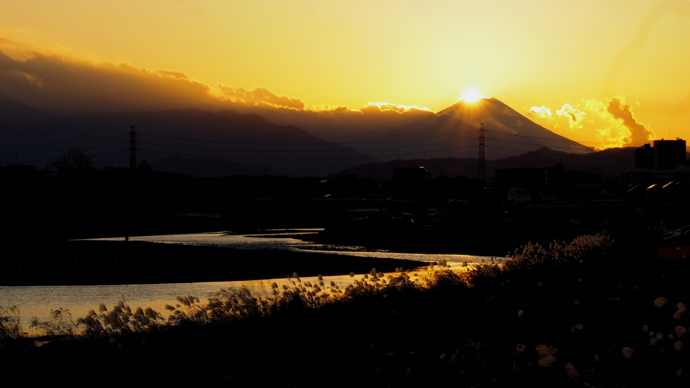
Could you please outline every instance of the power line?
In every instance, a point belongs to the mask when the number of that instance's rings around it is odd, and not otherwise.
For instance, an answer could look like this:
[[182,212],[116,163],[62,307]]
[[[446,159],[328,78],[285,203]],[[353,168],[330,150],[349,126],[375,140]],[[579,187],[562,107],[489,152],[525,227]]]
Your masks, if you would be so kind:
[[[64,150],[49,150],[45,151],[34,151],[30,152],[12,153],[0,154],[0,157],[5,156],[23,155],[46,154],[62,152],[64,152]],[[84,147],[79,148],[82,150],[107,147],[119,145],[123,144],[121,143],[110,143],[108,144],[94,146]]]
[[[179,145],[145,142],[137,142],[140,144],[179,148],[222,151],[231,152],[245,152],[268,153],[303,153],[346,152],[352,152],[354,151],[359,152],[374,151],[396,149],[416,147],[429,146],[454,143],[466,140],[465,139],[433,143],[397,146],[361,149],[349,149],[327,150],[267,150],[245,149],[232,149],[208,147],[202,147]],[[337,146],[337,143],[332,143],[331,145]]]
[[[361,141],[351,142],[333,142],[327,141],[319,143],[312,142],[310,143],[288,143],[284,142],[280,143],[258,142],[223,141],[209,140],[194,138],[170,137],[166,136],[142,134],[137,134],[140,136],[165,139],[188,141],[213,143],[222,144],[253,145],[289,146],[322,146],[362,144],[379,143],[388,143],[394,141],[390,139],[386,140]],[[473,136],[474,134],[470,132],[457,132],[453,133],[432,135],[421,137],[417,137],[398,139],[397,140],[417,140],[450,136],[469,135]]]
[[[55,159],[56,158],[51,158],[49,159],[43,159],[27,160],[23,160],[19,161],[22,163],[36,163],[41,162],[54,161]],[[98,156],[110,154],[124,152],[129,151],[127,150],[116,150],[118,151],[114,151],[104,152],[92,155],[90,155],[94,157]]]
[[[359,159],[368,158],[373,158],[373,156],[365,155],[360,155],[348,157],[309,158],[275,158],[253,157],[237,157],[226,155],[216,156],[213,158],[220,158],[228,160],[272,160],[295,161],[312,161],[335,160]],[[384,155],[378,155],[375,157],[390,157],[406,155],[424,154],[438,152],[443,152],[476,147],[474,144],[467,146],[425,151],[418,151],[403,153],[399,153]],[[201,155],[180,153],[173,153],[166,151],[156,151],[141,149],[142,152],[156,153],[160,154],[186,156],[199,158]]]
[[531,143],[515,142],[506,140],[502,140],[493,138],[486,137],[486,139],[499,141],[500,142],[506,143],[521,144],[526,145],[537,146],[546,147],[552,149],[561,149],[572,150],[572,147],[564,147],[552,146],[544,144],[535,144]]
[[556,141],[564,141],[576,143],[580,144],[581,143],[594,143],[596,142],[586,141],[588,142],[582,141],[576,141],[566,138],[558,139],[560,138],[551,138],[543,137],[531,136],[516,134],[512,134],[493,131],[487,130],[484,131],[488,133],[493,133],[498,135],[509,136],[514,136],[524,138],[539,139],[543,140]]
[[[561,155],[563,156],[567,156],[575,158],[591,158],[610,159],[631,160],[631,157],[624,157],[609,155],[600,155],[598,151],[594,153],[582,154],[575,154]],[[490,148],[508,150],[521,152],[525,152],[524,150],[520,150],[509,148],[493,146],[490,146]],[[533,151],[526,151],[528,152],[532,152],[542,156],[550,156],[548,155],[540,154],[537,149]]]
[[1,145],[0,147],[12,148],[13,147],[34,147],[52,145],[60,145],[78,143],[99,140],[109,139],[116,138],[120,138],[124,135],[115,135],[111,136],[95,138],[68,141],[48,143],[23,144],[17,145]]

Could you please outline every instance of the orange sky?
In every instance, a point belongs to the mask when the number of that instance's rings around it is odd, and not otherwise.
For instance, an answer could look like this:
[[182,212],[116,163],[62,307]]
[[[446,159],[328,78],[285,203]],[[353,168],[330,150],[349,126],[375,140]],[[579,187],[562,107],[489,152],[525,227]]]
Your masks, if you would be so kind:
[[[533,120],[558,133],[591,146],[615,145],[621,136],[627,136],[625,125],[604,110],[611,98],[619,95],[621,111],[628,110],[636,122],[659,137],[690,137],[690,49],[690,1],[583,0],[564,3],[544,0],[519,1],[336,1],[283,1],[171,0],[131,1],[23,0],[3,2],[0,17],[0,49],[9,59],[0,60],[0,72],[12,75],[2,85],[8,95],[27,102],[39,99],[55,111],[102,110],[106,103],[121,109],[148,108],[152,98],[174,107],[197,104],[221,109],[218,98],[242,99],[248,103],[259,101],[299,109],[320,109],[344,106],[355,110],[372,101],[426,107],[436,112],[456,102],[464,89],[477,86],[485,96],[494,96],[525,115],[534,106]],[[54,100],[12,87],[20,78],[52,93]],[[137,87],[124,87],[132,79],[146,79]],[[122,98],[137,94],[129,106]],[[152,88],[163,90],[158,94],[146,91]],[[70,97],[80,103],[66,104]],[[112,76],[112,81],[96,81]]]

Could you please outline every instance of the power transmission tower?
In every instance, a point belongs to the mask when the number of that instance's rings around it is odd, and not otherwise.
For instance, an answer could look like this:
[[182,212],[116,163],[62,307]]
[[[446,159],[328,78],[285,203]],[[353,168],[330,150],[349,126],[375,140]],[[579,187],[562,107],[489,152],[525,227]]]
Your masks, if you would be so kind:
[[478,165],[478,174],[477,178],[483,182],[486,179],[485,174],[485,146],[484,139],[485,141],[484,132],[484,124],[482,121],[480,124],[479,130]]
[[137,134],[135,131],[135,126],[131,126],[129,135],[130,135],[129,145],[130,145],[129,151],[130,155],[130,169],[135,170],[137,166],[136,159],[136,138]]

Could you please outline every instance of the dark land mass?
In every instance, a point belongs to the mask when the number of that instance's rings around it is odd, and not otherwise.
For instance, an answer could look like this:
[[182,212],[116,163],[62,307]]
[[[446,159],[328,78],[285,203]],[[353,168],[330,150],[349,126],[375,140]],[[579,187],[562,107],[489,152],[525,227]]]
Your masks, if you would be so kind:
[[[356,112],[340,109],[322,112],[255,106],[238,106],[234,109],[246,113],[255,113],[276,124],[297,126],[318,137],[338,143],[346,144],[362,152],[368,153],[384,161],[403,159],[450,157],[455,158],[471,158],[477,156],[478,132],[480,122],[484,122],[486,147],[485,151],[487,159],[496,159],[519,155],[545,147],[557,150],[579,153],[592,151],[591,147],[586,147],[540,126],[518,112],[497,99],[481,99],[474,103],[459,102],[437,113],[414,109],[404,112],[368,107]],[[351,165],[362,163],[351,158]]]
[[[507,203],[505,187],[486,188],[481,181],[460,177],[379,181],[346,175],[326,180],[314,177],[305,178],[237,176],[221,178],[196,178],[175,174],[117,169],[64,171],[55,176],[43,175],[38,171],[6,167],[0,170],[0,180],[6,184],[0,194],[1,210],[0,238],[8,249],[21,252],[22,247],[45,246],[44,251],[50,252],[50,244],[70,239],[222,231],[251,232],[264,229],[324,227],[325,231],[316,236],[303,237],[326,244],[353,245],[404,252],[469,254],[502,256],[528,241],[545,243],[606,230],[617,239],[634,242],[642,248],[653,249],[664,229],[674,229],[690,224],[690,181],[682,177],[669,186],[667,180],[622,186],[617,178],[607,180],[592,174],[552,167],[534,170],[540,178],[545,171],[554,174],[548,188],[538,179],[519,180],[532,192],[532,202],[522,205]],[[7,257],[6,261],[17,260],[23,266],[22,254]]]
[[[606,149],[601,151],[578,154],[572,154],[543,147],[517,156],[513,156],[485,161],[486,176],[490,178],[495,176],[496,170],[522,168],[540,168],[553,167],[560,163],[568,169],[588,173],[593,171],[606,174],[619,174],[622,168],[634,165],[635,157],[634,152],[636,147]],[[473,177],[477,176],[478,168],[477,157],[471,158],[421,158],[406,160],[395,160],[382,163],[375,163],[355,165],[331,175],[332,178],[343,174],[353,174],[359,177],[375,180],[389,179],[393,169],[414,166],[423,166],[430,172],[432,177]]]
[[[305,309],[297,303],[277,314],[226,323],[169,327],[145,333],[88,340],[49,340],[43,347],[36,347],[34,340],[4,340],[0,355],[5,383],[15,386],[35,386],[53,382],[57,375],[63,381],[99,381],[99,386],[121,386],[124,381],[140,386],[193,385],[256,387],[275,385],[294,387],[350,386],[419,387],[452,386],[483,387],[688,387],[689,383],[687,348],[677,350],[677,342],[688,343],[687,334],[679,335],[674,327],[690,325],[688,313],[673,318],[677,303],[690,301],[690,261],[652,261],[620,245],[610,250],[594,251],[579,260],[532,267],[476,278],[471,289],[447,276],[430,289],[422,290],[407,286],[390,287],[384,296],[375,292],[315,310]],[[552,366],[542,367],[536,347],[543,344],[557,349]],[[650,333],[661,333],[663,338],[651,346]],[[666,304],[657,308],[654,303],[659,296],[668,299]],[[566,366],[569,362],[578,375],[568,376]],[[621,350],[629,346],[634,353],[627,359]]]
[[384,259],[279,250],[247,250],[202,246],[124,241],[68,241],[20,246],[4,250],[5,265],[0,274],[0,286],[88,285],[179,283],[253,280],[287,277],[296,272],[301,276],[334,275],[345,275],[351,272],[366,273],[375,268],[380,271],[393,272],[397,266],[409,269],[417,268],[422,263],[408,260]]
[[340,222],[331,224],[323,231],[315,235],[295,236],[304,240],[317,243],[365,247],[369,249],[382,249],[401,252],[427,253],[464,254],[491,256],[503,256],[528,242],[546,244],[556,240],[571,240],[577,236],[607,232],[615,239],[629,242],[641,251],[651,252],[660,240],[662,232],[658,225],[665,221],[668,225],[684,225],[690,222],[688,214],[678,210],[686,208],[672,205],[646,207],[621,203],[616,205],[606,204],[583,206],[546,206],[507,208],[486,208],[457,213],[455,220],[444,219],[442,214],[425,218],[384,211],[358,212],[361,218],[342,218]]
[[[437,114],[424,111],[402,113],[372,108],[363,112],[319,112],[256,108],[245,114],[230,110],[212,112],[195,109],[108,113],[56,114],[33,108],[2,97],[0,101],[0,136],[5,146],[12,147],[12,152],[0,155],[0,164],[34,164],[43,167],[62,155],[71,144],[88,150],[99,166],[126,166],[129,160],[127,145],[130,127],[134,125],[137,132],[137,162],[144,160],[156,170],[198,176],[259,175],[326,176],[353,166],[403,158],[425,157],[470,158],[476,155],[477,129],[480,122],[484,122],[486,129],[486,158],[493,160],[515,156],[547,148],[577,153],[590,152],[589,148],[547,130],[496,99],[485,99],[472,104],[459,102]],[[454,176],[450,168],[445,171],[448,176]],[[469,174],[458,175],[474,176],[476,168]],[[51,151],[44,147],[53,144]]]
[[[2,98],[0,102],[0,120],[3,124],[0,135],[5,145],[13,145],[11,154],[0,155],[0,164],[37,164],[41,167],[62,155],[72,143],[86,148],[96,148],[95,152],[88,152],[99,166],[124,166],[129,162],[126,143],[129,139],[130,126],[134,126],[137,133],[137,162],[145,160],[157,170],[198,176],[259,175],[321,176],[343,169],[354,163],[377,162],[376,158],[349,147],[327,141],[292,125],[276,125],[255,114],[242,114],[229,110],[213,112],[196,109],[182,109],[145,112],[91,113],[72,115],[53,114]],[[53,146],[54,151],[46,151],[45,144],[68,144],[60,149]]]

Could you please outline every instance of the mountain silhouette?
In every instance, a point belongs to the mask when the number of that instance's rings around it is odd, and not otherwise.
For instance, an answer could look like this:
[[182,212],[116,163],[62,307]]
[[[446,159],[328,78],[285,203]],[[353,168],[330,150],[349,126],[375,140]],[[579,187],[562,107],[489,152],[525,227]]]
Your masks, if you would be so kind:
[[453,158],[478,158],[478,124],[485,123],[485,151],[487,160],[498,160],[546,148],[576,154],[593,150],[541,127],[495,98],[470,103],[459,102],[437,113],[420,110],[402,112],[369,107],[361,110],[303,111],[291,109],[260,108],[235,111],[208,112],[197,109],[64,115],[39,110],[8,99],[0,99],[0,164],[35,164],[40,168],[48,165],[69,148],[81,148],[89,155],[95,155],[94,162],[100,166],[128,166],[128,133],[131,124],[137,130],[137,160],[146,159],[157,170],[183,173],[196,176],[253,175],[324,176],[355,166],[393,160]]
[[[606,174],[618,174],[623,167],[635,166],[635,147],[627,148],[610,148],[605,150],[583,154],[575,154],[543,148],[516,156],[486,161],[486,178],[493,178],[496,170],[511,168],[536,168],[553,167],[560,163],[568,170],[589,172],[596,171]],[[477,157],[474,158],[449,158],[431,159],[395,160],[382,163],[373,163],[350,167],[333,175],[354,174],[358,177],[376,180],[390,180],[394,168],[415,166],[424,166],[434,179],[443,176],[453,178],[463,176],[467,178],[477,178]]]
[[[612,148],[600,151],[583,154],[575,154],[543,148],[528,152],[521,155],[486,161],[486,178],[493,178],[497,169],[524,168],[538,168],[553,167],[560,163],[568,170],[573,170],[587,172],[597,171],[606,174],[618,174],[623,167],[635,166],[635,146],[626,148]],[[374,180],[390,180],[393,168],[416,166],[425,166],[434,178],[442,176],[451,177],[458,177],[463,176],[469,178],[477,177],[478,168],[477,157],[473,158],[453,158],[417,159],[401,161],[396,160],[383,163],[366,164],[350,167],[333,175],[354,174],[361,178],[366,178]]]
[[[438,115],[445,115],[459,119],[471,124],[478,126],[480,122],[484,122],[487,155],[503,155],[499,150],[508,150],[513,149],[522,153],[544,147],[571,153],[582,153],[593,152],[592,148],[584,146],[560,135],[554,133],[532,121],[502,102],[495,98],[485,98],[472,103],[461,101],[439,112]],[[499,149],[494,152],[490,149],[495,146]]]
[[276,125],[255,114],[242,114],[232,111],[213,112],[191,109],[149,112],[92,113],[75,115],[58,115],[32,108],[14,101],[3,99],[0,104],[0,164],[35,164],[40,168],[50,163],[70,148],[80,148],[90,155],[95,155],[94,162],[100,166],[129,166],[128,145],[130,126],[134,124],[137,134],[137,160],[147,160],[157,170],[185,173],[200,176],[210,176],[244,174],[251,175],[323,176],[362,162],[375,162],[380,161],[370,155],[360,153],[351,148],[323,140],[297,127]]
[[343,109],[323,111],[312,111],[251,106],[237,107],[239,112],[259,114],[272,122],[284,125],[291,124],[304,129],[318,137],[354,148],[383,160],[405,160],[423,158],[476,158],[478,153],[478,128],[480,122],[485,122],[485,145],[486,158],[490,160],[519,155],[545,147],[573,153],[592,152],[592,149],[554,133],[535,123],[495,98],[491,98],[472,103],[459,102],[437,113],[421,110],[411,110],[403,112],[392,110],[384,110],[371,106],[354,111]]

